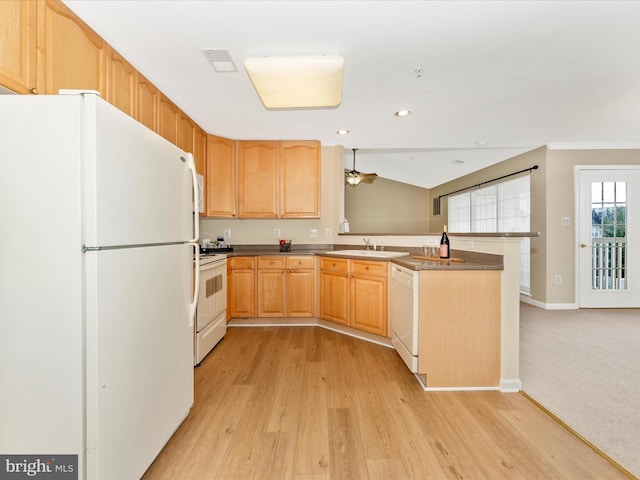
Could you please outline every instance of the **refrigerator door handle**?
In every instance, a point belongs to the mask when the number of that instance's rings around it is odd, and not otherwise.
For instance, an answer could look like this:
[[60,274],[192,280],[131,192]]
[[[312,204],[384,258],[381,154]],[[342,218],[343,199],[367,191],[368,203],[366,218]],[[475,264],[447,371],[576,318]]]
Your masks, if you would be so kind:
[[193,215],[193,231],[194,237],[188,243],[197,243],[199,240],[199,214],[198,210],[199,198],[199,186],[197,178],[197,173],[194,158],[191,153],[187,153],[187,158],[181,157],[181,160],[186,161],[187,165],[191,172],[193,189],[192,187],[193,196],[192,201],[194,214]]
[[199,294],[200,282],[200,245],[196,242],[190,242],[189,244],[193,246],[195,250],[194,275],[194,280],[193,297],[192,301],[189,305],[189,327],[193,328]]

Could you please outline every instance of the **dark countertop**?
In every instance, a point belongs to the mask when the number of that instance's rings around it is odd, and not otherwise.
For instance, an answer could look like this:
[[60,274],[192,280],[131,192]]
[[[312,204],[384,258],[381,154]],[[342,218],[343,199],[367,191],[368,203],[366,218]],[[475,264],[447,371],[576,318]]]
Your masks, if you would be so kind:
[[[410,255],[390,259],[391,262],[413,270],[499,270],[503,270],[503,266],[501,258],[499,262],[483,262],[467,259],[463,262],[451,262],[432,261],[414,258]],[[497,255],[491,255],[494,257],[502,257]]]
[[[448,236],[471,237],[506,238],[524,238],[529,237],[533,238],[542,236],[540,232],[482,232],[484,233],[472,232],[465,233],[459,232],[448,232]],[[395,236],[434,236],[438,237],[442,235],[442,232],[405,233],[381,232],[351,232],[347,233],[338,233],[338,236]]]
[[387,251],[408,251],[409,255],[391,258],[383,258],[374,256],[358,255],[342,255],[338,256],[326,253],[335,250],[365,250],[353,246],[331,245],[313,245],[305,245],[293,246],[291,252],[280,252],[278,245],[245,245],[234,247],[234,252],[227,252],[227,256],[264,256],[273,255],[277,256],[290,255],[315,255],[336,258],[347,258],[390,262],[416,271],[423,270],[503,270],[503,264],[502,256],[498,255],[467,251],[451,250],[451,256],[455,258],[462,258],[465,262],[448,262],[432,261],[414,258],[413,255],[421,255],[420,249],[413,247],[387,247]]

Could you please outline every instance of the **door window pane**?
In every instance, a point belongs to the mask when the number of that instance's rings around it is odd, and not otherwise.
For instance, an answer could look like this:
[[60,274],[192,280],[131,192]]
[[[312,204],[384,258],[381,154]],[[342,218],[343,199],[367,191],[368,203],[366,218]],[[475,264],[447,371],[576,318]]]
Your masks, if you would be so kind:
[[591,190],[592,232],[592,276],[592,290],[627,290],[626,273],[627,254],[626,223],[627,214],[626,195],[626,182],[593,182]]

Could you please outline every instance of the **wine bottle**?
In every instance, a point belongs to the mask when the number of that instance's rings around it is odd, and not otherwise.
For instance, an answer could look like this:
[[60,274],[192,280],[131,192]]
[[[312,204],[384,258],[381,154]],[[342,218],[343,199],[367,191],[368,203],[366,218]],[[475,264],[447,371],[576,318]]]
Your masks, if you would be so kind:
[[447,233],[447,225],[443,225],[443,233],[440,242],[440,247],[439,254],[440,258],[450,258],[450,244],[449,239]]

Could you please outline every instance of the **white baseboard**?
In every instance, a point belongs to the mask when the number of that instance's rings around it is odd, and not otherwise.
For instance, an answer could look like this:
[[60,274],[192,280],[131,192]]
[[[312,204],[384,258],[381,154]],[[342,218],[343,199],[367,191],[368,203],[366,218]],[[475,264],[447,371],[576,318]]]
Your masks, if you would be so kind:
[[522,390],[522,383],[520,379],[504,379],[500,378],[500,384],[499,388],[502,393],[516,393]]
[[540,308],[547,310],[568,310],[577,309],[580,307],[574,303],[546,303],[534,300],[529,296],[520,294],[520,302],[528,304]]

